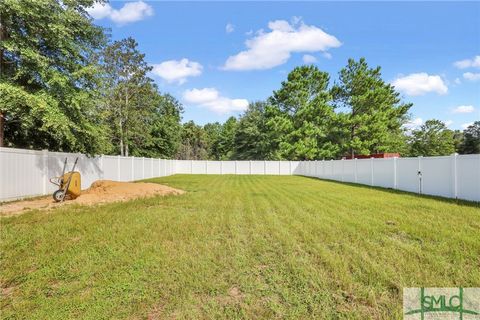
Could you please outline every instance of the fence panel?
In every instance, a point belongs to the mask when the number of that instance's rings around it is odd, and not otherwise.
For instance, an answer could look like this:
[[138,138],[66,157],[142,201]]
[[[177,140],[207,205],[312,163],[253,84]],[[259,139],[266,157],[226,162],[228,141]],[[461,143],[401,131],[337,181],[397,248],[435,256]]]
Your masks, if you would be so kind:
[[235,161],[222,161],[222,174],[236,174],[236,166]]
[[250,161],[236,161],[237,169],[237,174],[250,174]]
[[117,180],[118,178],[118,168],[117,164],[119,159],[115,156],[103,156],[101,159],[102,174],[102,178],[108,180]]
[[222,174],[222,165],[221,161],[207,161],[207,169],[206,173],[211,174]]
[[193,161],[191,165],[192,169],[192,174],[206,174],[206,161]]
[[279,173],[282,175],[290,175],[291,173],[290,171],[291,165],[289,161],[280,161],[279,164]]
[[396,167],[397,171],[396,175],[397,179],[397,189],[412,192],[419,192],[420,188],[419,187],[419,178],[418,174],[419,168],[419,158],[398,158]]
[[192,161],[190,160],[177,160],[176,163],[176,173],[183,174],[191,174],[192,172]]
[[355,160],[344,160],[343,167],[343,181],[348,182],[355,182]]
[[453,166],[453,157],[425,157],[421,159],[422,187],[422,193],[447,197],[455,197],[454,193]]
[[357,183],[369,185],[371,185],[372,179],[372,160],[370,159],[357,159]]
[[456,163],[456,175],[457,197],[463,199],[476,201],[480,201],[480,155],[476,154],[477,155],[461,155],[457,156]]
[[395,188],[395,180],[394,161],[393,157],[388,159],[373,159],[373,177],[374,185],[383,187],[388,188]]
[[44,193],[44,160],[42,152],[17,149],[4,150],[0,155],[0,177],[1,181],[0,196],[0,200],[7,200],[14,199],[21,197],[25,194],[32,195],[40,195]]
[[250,170],[250,174],[265,174],[265,162],[263,161],[250,161],[251,166]]
[[265,172],[265,174],[274,175],[279,175],[280,173],[280,161],[266,161]]

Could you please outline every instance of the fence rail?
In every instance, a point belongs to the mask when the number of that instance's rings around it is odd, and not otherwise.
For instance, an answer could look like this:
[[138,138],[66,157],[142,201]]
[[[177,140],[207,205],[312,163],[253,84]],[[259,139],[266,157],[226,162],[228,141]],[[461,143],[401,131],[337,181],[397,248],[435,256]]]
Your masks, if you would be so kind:
[[94,180],[103,179],[119,181],[132,181],[175,174],[240,174],[301,175],[345,182],[349,182],[439,196],[476,201],[480,201],[480,155],[456,155],[436,157],[338,160],[322,161],[222,161],[176,160],[113,156],[101,156],[90,158],[81,154],[64,153],[7,148],[0,148],[0,201],[7,201],[31,196],[51,194],[56,187],[48,182],[48,178],[60,175],[65,157],[71,165],[75,158],[79,157],[78,169],[82,175],[82,189],[87,188]]

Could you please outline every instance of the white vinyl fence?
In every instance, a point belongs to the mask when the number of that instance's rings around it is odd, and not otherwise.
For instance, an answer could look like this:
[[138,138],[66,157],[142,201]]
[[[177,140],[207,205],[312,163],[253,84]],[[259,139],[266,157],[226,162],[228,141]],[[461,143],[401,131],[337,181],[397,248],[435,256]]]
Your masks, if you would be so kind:
[[439,196],[476,201],[480,201],[480,155],[457,155],[438,157],[339,160],[321,161],[212,161],[190,160],[173,160],[112,156],[102,156],[90,158],[80,154],[63,153],[6,148],[0,148],[0,201],[6,201],[30,196],[50,194],[55,190],[55,186],[48,181],[49,178],[60,175],[65,157],[69,160],[67,170],[71,169],[75,157],[79,157],[77,169],[82,175],[82,189],[87,188],[94,180],[103,179],[119,181],[131,181],[177,174],[222,174],[301,175],[345,182],[349,182]]
[[323,161],[309,161],[301,162],[297,171],[302,175],[345,182],[357,183],[366,185],[375,186],[431,195],[475,201],[480,201],[480,154],[473,155],[456,155],[436,157],[372,159],[339,160]]
[[80,157],[75,170],[81,172],[82,189],[87,189],[95,180],[104,179],[118,181],[131,181],[171,175],[175,173],[175,160],[113,156],[101,156],[91,158],[81,154],[64,153],[7,148],[0,148],[0,201],[7,201],[32,196],[51,194],[58,188],[49,182],[49,178],[61,175],[65,158],[68,159],[66,171],[70,171],[76,157]]

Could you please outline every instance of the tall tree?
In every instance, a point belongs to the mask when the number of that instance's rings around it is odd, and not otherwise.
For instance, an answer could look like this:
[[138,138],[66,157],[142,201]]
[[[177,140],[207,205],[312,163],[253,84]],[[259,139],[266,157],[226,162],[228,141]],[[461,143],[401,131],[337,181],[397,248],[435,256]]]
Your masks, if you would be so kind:
[[440,156],[449,155],[455,152],[455,144],[453,131],[449,130],[444,123],[439,120],[431,119],[433,120],[428,120],[418,129],[412,131],[410,138],[410,156]]
[[148,146],[148,151],[145,155],[150,157],[173,158],[177,154],[181,141],[181,131],[182,127],[180,122],[183,111],[183,106],[179,101],[169,94],[165,94],[160,97],[159,105],[155,106],[153,114],[151,116],[152,120],[150,136],[151,136],[151,145]]
[[93,5],[94,0],[73,0],[65,1],[43,0],[2,0],[0,4],[0,97],[0,146],[9,145],[21,147],[47,148],[66,151],[101,152],[107,143],[104,130],[95,108],[97,77],[97,70],[92,55],[101,48],[105,42],[103,30],[93,25],[84,8]]
[[234,152],[235,146],[234,146],[237,127],[238,123],[236,117],[231,117],[222,125],[220,135],[218,141],[218,149],[220,157],[217,159],[222,160],[227,160],[232,159]]
[[220,149],[219,143],[221,139],[223,125],[217,121],[213,123],[209,123],[205,124],[203,128],[205,132],[207,146],[208,158],[214,160],[218,160],[222,158],[222,152]]
[[206,133],[202,126],[196,125],[192,120],[183,124],[182,129],[181,145],[177,154],[177,159],[196,160],[204,160],[209,158],[208,151],[208,141]]
[[286,81],[282,82],[281,88],[273,93],[267,108],[267,125],[271,132],[270,136],[278,146],[273,158],[283,159],[300,160],[324,158],[333,158],[338,152],[338,146],[331,141],[330,133],[334,131],[331,126],[335,123],[336,115],[330,103],[331,97],[328,89],[329,75],[325,72],[320,71],[316,66],[300,66],[290,72]]
[[354,156],[358,154],[368,154],[382,152],[398,152],[404,141],[404,133],[402,127],[408,117],[407,113],[412,104],[402,103],[398,93],[393,86],[385,82],[381,77],[381,67],[370,68],[365,59],[361,58],[358,62],[349,58],[347,66],[339,72],[339,83],[332,88],[332,92],[336,106],[348,110],[343,115],[345,134],[344,152]]
[[144,59],[145,55],[139,52],[137,48],[137,42],[132,38],[127,38],[114,42],[105,49],[103,57],[103,67],[106,74],[106,97],[105,109],[112,127],[113,141],[117,143],[121,155],[128,156],[130,147],[135,144],[138,148],[140,144],[149,144],[148,137],[145,135],[149,133],[149,126],[153,110],[160,102],[161,98],[153,81],[147,74],[152,69]]
[[274,152],[274,147],[270,138],[267,126],[267,121],[266,112],[267,102],[263,101],[259,101],[250,103],[245,113],[240,116],[237,127],[234,144],[235,145],[233,158],[241,160],[271,159]]
[[480,154],[480,121],[475,121],[474,123],[466,128],[463,133],[463,142],[460,149],[460,153],[465,154]]

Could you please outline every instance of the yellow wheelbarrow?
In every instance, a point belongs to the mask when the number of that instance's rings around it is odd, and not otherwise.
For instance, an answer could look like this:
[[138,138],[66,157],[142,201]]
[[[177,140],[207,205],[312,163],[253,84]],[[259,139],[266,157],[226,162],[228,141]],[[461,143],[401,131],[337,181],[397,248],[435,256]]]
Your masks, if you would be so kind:
[[65,158],[64,164],[61,176],[48,179],[54,184],[60,188],[53,193],[53,199],[57,202],[62,202],[66,199],[75,199],[80,195],[81,191],[81,176],[78,171],[74,171],[78,160],[77,157],[75,161],[71,171],[66,173],[65,172],[67,164],[67,158]]

